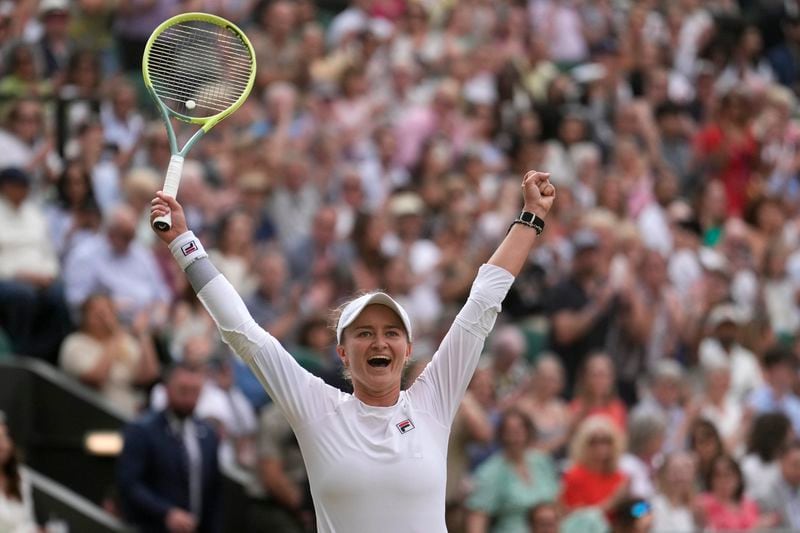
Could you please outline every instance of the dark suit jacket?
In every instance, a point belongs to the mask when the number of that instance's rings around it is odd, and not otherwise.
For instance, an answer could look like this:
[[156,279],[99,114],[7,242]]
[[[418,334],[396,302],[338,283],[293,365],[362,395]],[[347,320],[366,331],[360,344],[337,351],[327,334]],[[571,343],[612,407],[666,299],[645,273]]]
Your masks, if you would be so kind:
[[[130,523],[138,525],[143,531],[155,533],[166,532],[165,519],[170,508],[177,507],[188,511],[190,507],[188,467],[188,459],[183,448],[182,437],[172,430],[165,412],[149,413],[126,427],[124,438],[124,447],[117,463],[117,479],[121,504],[126,518]],[[217,459],[218,440],[213,428],[208,424],[195,418],[194,422],[196,426],[202,460],[202,511],[199,521],[198,533],[215,533],[221,530],[221,509],[220,492],[221,480]]]

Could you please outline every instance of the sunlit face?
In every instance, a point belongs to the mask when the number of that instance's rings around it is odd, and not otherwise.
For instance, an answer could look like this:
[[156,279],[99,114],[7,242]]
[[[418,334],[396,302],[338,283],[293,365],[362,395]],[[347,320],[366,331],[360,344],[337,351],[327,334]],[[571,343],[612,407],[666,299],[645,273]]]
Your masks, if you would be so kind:
[[399,316],[387,306],[377,304],[367,306],[353,322],[343,332],[342,344],[337,347],[337,351],[342,359],[344,366],[349,370],[356,396],[361,399],[373,397],[383,397],[396,389],[399,393],[402,374],[411,352],[411,344]]

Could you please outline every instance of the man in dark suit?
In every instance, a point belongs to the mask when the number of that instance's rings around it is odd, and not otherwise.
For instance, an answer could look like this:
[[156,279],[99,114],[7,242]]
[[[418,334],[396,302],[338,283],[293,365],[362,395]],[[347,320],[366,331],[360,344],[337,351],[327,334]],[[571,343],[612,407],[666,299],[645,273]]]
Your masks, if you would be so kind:
[[194,417],[193,413],[205,378],[200,368],[179,362],[169,370],[165,380],[168,402],[166,410],[146,415],[126,428],[123,450],[117,464],[117,478],[123,511],[127,520],[149,533],[215,533],[220,531],[220,476],[217,460],[218,438],[209,424]]

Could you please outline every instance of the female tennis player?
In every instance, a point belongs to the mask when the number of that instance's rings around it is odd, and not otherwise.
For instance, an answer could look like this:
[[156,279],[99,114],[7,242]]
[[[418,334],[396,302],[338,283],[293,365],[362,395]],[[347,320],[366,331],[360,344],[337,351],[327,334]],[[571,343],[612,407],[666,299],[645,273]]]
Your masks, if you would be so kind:
[[320,533],[411,533],[445,533],[445,495],[447,446],[450,427],[506,293],[525,262],[556,195],[547,173],[531,171],[522,180],[524,209],[490,259],[479,270],[467,300],[428,366],[408,389],[401,392],[401,375],[411,353],[413,337],[407,312],[387,294],[378,291],[358,297],[343,307],[337,326],[338,353],[353,382],[354,394],[344,394],[303,369],[278,341],[253,321],[239,295],[208,259],[201,243],[187,227],[182,209],[177,200],[160,192],[152,202],[151,221],[172,212],[172,228],[157,234],[169,247],[201,300],[215,320],[225,342],[248,364],[274,401],[281,407],[296,434],[307,469]]

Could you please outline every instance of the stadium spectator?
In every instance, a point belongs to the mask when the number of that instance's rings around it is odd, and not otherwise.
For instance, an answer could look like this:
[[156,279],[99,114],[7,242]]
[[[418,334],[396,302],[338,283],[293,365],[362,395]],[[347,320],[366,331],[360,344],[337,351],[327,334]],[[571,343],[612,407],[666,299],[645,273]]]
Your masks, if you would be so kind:
[[741,461],[741,466],[744,477],[748,495],[752,497],[764,493],[766,489],[780,475],[780,458],[785,448],[794,437],[790,420],[783,413],[773,412],[756,416],[751,426],[747,446],[747,452]]
[[536,447],[546,453],[559,456],[563,454],[564,449],[570,438],[570,415],[567,405],[560,396],[564,386],[564,371],[559,360],[552,355],[541,355],[536,361],[533,368],[533,376],[529,385],[527,393],[516,402],[516,407],[530,418],[537,431],[536,439]]
[[653,533],[667,533],[681,531],[696,531],[694,510],[696,469],[696,461],[690,454],[683,452],[677,452],[666,457],[658,472],[657,485],[657,491],[652,499],[653,511]]
[[771,526],[773,521],[773,517],[761,514],[755,501],[745,496],[744,480],[738,464],[730,455],[722,454],[713,459],[710,463],[706,481],[707,492],[702,493],[697,496],[697,504],[704,526],[713,530],[727,530],[748,531]]
[[71,328],[64,300],[64,288],[59,278],[60,268],[55,252],[47,233],[46,218],[41,206],[30,197],[31,179],[28,173],[16,167],[0,169],[0,224],[4,228],[0,236],[0,324],[9,335],[14,349],[18,354],[25,354],[53,361],[61,341]]
[[557,533],[561,530],[559,526],[561,522],[561,511],[557,503],[544,501],[539,503],[531,508],[528,514],[528,521],[530,528],[528,533]]
[[93,294],[84,301],[81,307],[79,330],[67,336],[61,346],[59,356],[59,365],[65,372],[98,391],[112,404],[125,413],[135,415],[145,404],[142,389],[152,384],[158,376],[160,367],[148,325],[149,317],[144,313],[137,315],[129,331],[119,322],[114,304],[110,297],[104,294]]
[[627,498],[615,506],[611,513],[612,533],[648,533],[652,530],[653,519],[652,506],[648,501],[638,498]]
[[48,234],[58,256],[59,261],[63,261],[67,253],[88,238],[94,235],[99,231],[101,220],[100,212],[93,195],[91,183],[91,176],[80,162],[75,160],[71,160],[66,162],[56,184],[56,198],[45,207],[48,220]]
[[752,351],[743,346],[739,341],[740,329],[743,320],[741,310],[731,303],[717,305],[712,309],[707,318],[708,336],[703,338],[698,349],[699,358],[702,365],[707,368],[728,367],[730,371],[730,391],[735,401],[740,402],[751,392],[763,383],[762,373],[758,361]]
[[574,251],[573,267],[570,275],[555,287],[549,297],[552,328],[552,348],[564,361],[567,379],[567,391],[572,392],[579,371],[592,351],[604,349],[608,330],[615,314],[615,289],[602,281],[603,267],[601,263],[600,240],[596,232],[586,229],[574,233],[572,240]]
[[560,497],[568,512],[587,507],[598,507],[605,512],[609,511],[629,494],[629,479],[619,468],[619,461],[625,448],[624,435],[612,419],[600,414],[590,416],[580,423],[570,444],[570,465],[563,475],[563,485]]
[[503,414],[498,431],[501,449],[483,463],[475,472],[475,489],[465,504],[469,510],[465,529],[470,533],[507,532],[526,532],[527,515],[530,508],[542,501],[552,501],[558,494],[558,483],[554,464],[548,456],[531,448],[535,441],[536,430],[528,417],[518,410],[508,410]]
[[604,353],[596,353],[590,355],[586,360],[576,387],[575,397],[569,405],[570,413],[573,419],[573,424],[580,424],[582,420],[593,415],[602,415],[613,421],[621,431],[625,431],[627,420],[627,409],[615,392],[615,369],[609,356]]
[[106,217],[103,233],[85,241],[67,256],[64,266],[64,275],[67,301],[74,311],[92,294],[99,291],[106,291],[114,302],[123,324],[130,324],[140,312],[149,314],[153,326],[163,320],[170,295],[152,251],[134,240],[137,221],[137,216],[129,206],[119,205]]
[[217,457],[218,439],[211,425],[195,417],[194,413],[205,379],[204,372],[188,363],[176,363],[168,371],[165,381],[166,385],[167,405],[165,409],[149,413],[126,427],[122,452],[117,461],[117,480],[124,517],[147,531],[170,533],[189,531],[208,533],[221,531],[221,481]]
[[4,414],[0,410],[0,530],[12,533],[36,533],[40,530],[35,522],[31,489],[28,481],[22,470],[15,443],[9,433]]
[[490,340],[488,353],[484,354],[489,360],[494,378],[494,384],[498,401],[503,403],[520,388],[529,373],[525,358],[527,349],[527,342],[522,332],[515,325],[501,326],[493,335]]
[[762,360],[762,366],[764,370],[765,383],[752,392],[748,400],[749,407],[757,414],[775,412],[780,412],[787,416],[791,422],[794,435],[800,435],[800,398],[793,392],[797,382],[795,357],[790,349],[779,346],[774,346],[767,351]]
[[278,405],[272,404],[263,409],[260,416],[257,437],[257,466],[258,476],[264,492],[264,497],[256,498],[248,510],[248,524],[251,529],[259,528],[266,531],[279,531],[289,533],[301,533],[314,526],[314,513],[306,470],[300,448],[288,421]]
[[666,424],[664,441],[662,450],[665,454],[681,450],[685,447],[686,432],[688,428],[686,411],[682,403],[683,397],[683,382],[685,374],[679,363],[669,359],[663,359],[656,362],[648,380],[647,392],[631,413],[632,418],[644,415],[650,415],[662,418]]
[[720,435],[725,445],[726,450],[738,451],[746,433],[746,413],[743,405],[731,394],[731,370],[726,361],[704,366],[703,371],[703,393],[694,399],[695,404],[690,407],[691,411],[697,411],[698,416],[712,423]]
[[800,527],[800,511],[798,511],[798,488],[800,488],[800,444],[795,439],[780,452],[778,475],[771,478],[769,482],[760,489],[752,494],[765,514],[772,515],[773,520],[770,525],[777,528],[793,530]]
[[[460,531],[464,529],[466,517],[465,498],[471,494],[474,488],[471,476],[470,447],[492,445],[495,439],[495,425],[472,392],[467,390],[454,420],[448,444],[446,497],[445,495],[446,513],[445,519],[448,531]],[[428,362],[423,359],[416,366],[420,374]],[[406,375],[407,383],[413,382]]]
[[620,459],[620,470],[626,474],[629,480],[630,496],[650,501],[655,493],[655,482],[657,466],[662,462],[661,450],[666,439],[666,425],[664,419],[657,415],[651,414],[641,414],[636,417],[631,417],[627,428],[628,446],[627,451]]

